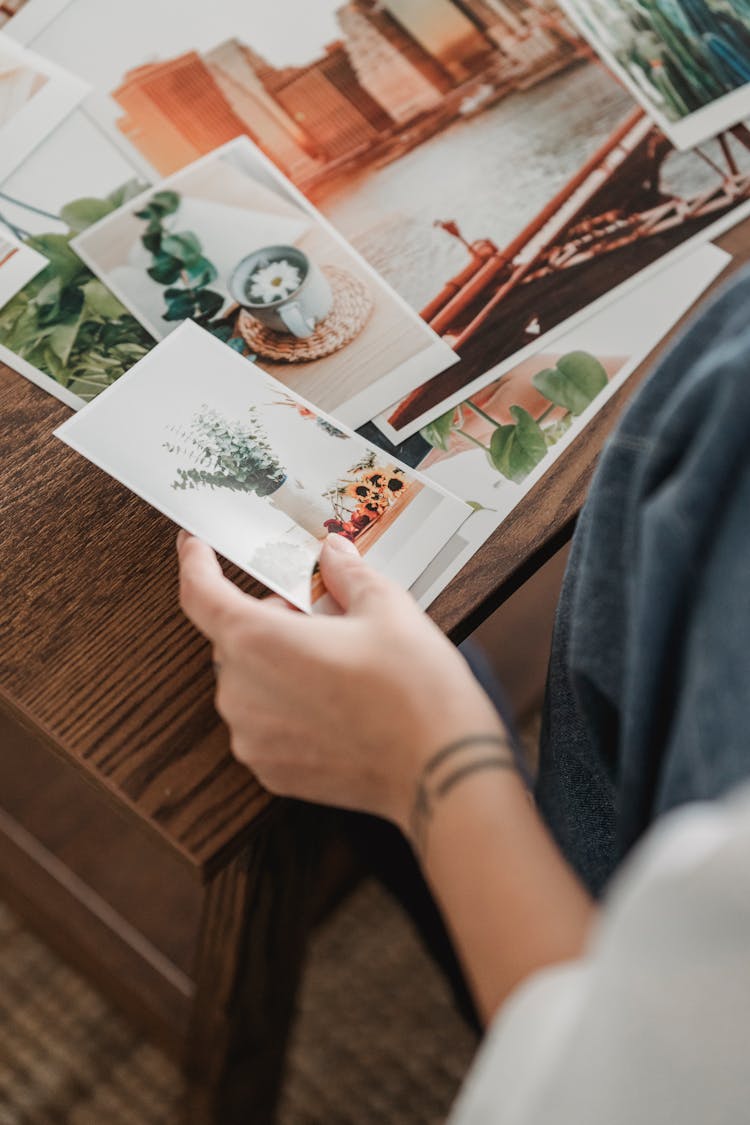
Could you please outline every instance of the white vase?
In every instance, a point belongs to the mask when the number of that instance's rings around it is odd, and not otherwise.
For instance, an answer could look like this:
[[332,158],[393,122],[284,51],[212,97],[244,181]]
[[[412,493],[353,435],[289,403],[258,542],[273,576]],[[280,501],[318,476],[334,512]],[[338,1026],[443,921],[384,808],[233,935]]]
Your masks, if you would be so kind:
[[299,481],[287,479],[271,496],[270,500],[273,506],[287,516],[308,533],[318,539],[325,539],[328,534],[323,522],[334,517],[331,506],[319,493],[306,489]]

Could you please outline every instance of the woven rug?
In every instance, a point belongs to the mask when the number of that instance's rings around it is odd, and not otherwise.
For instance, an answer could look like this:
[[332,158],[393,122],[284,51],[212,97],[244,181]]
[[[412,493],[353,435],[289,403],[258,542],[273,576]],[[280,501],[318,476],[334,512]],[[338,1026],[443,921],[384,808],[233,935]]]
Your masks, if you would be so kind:
[[[347,899],[316,933],[301,994],[279,1117],[280,1125],[431,1125],[443,1120],[475,1050],[475,1039],[454,1010],[445,982],[422,949],[407,917],[378,883],[366,881]],[[0,1125],[177,1125],[181,1080],[176,1068],[72,970],[65,965],[0,905]]]

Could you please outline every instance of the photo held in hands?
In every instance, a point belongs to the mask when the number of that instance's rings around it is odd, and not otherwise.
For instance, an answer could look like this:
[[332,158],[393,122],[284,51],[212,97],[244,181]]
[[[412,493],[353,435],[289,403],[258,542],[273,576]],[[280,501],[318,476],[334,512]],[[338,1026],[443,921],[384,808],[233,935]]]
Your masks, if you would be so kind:
[[316,570],[321,544],[331,532],[345,536],[374,567],[408,588],[470,514],[470,507],[311,406],[203,328],[187,321],[172,333],[113,386],[55,431],[59,438],[228,559],[305,611],[333,609]]

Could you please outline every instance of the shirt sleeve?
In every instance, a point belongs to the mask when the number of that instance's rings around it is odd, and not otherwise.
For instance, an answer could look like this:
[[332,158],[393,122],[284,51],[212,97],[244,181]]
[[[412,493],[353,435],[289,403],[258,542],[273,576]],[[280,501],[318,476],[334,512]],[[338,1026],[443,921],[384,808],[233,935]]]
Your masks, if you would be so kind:
[[630,860],[606,901],[588,952],[581,960],[538,972],[514,992],[492,1024],[450,1118],[450,1125],[577,1125],[736,1125],[750,1116],[750,792],[747,787],[728,802],[689,807],[664,818]]

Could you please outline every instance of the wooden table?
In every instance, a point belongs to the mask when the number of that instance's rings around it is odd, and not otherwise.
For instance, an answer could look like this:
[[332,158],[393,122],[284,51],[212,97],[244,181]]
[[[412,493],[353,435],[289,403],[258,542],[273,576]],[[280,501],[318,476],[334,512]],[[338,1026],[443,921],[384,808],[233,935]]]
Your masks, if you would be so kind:
[[[182,1060],[193,1081],[190,1117],[222,1123],[270,1121],[305,941],[322,898],[318,809],[272,799],[232,758],[212,704],[213,681],[208,647],[180,614],[176,599],[175,530],[168,520],[50,436],[69,410],[6,368],[0,375],[0,896]],[[644,370],[632,377],[433,606],[432,616],[456,640],[463,638],[561,546],[570,533],[603,441]],[[750,223],[721,239],[736,256],[732,269],[750,255]]]

